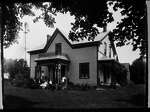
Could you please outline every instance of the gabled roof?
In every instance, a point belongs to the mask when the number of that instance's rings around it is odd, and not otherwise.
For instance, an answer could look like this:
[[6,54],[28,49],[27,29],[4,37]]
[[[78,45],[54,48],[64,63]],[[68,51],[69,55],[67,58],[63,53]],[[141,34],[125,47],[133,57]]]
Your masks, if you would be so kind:
[[104,36],[103,34],[103,38],[95,40],[95,41],[80,42],[76,43],[71,43],[64,35],[57,27],[56,29],[50,39],[49,39],[44,47],[45,48],[42,48],[34,50],[28,51],[28,53],[33,53],[34,54],[38,53],[42,53],[46,52],[53,41],[58,33],[60,34],[72,49],[80,48],[85,47],[96,46],[100,44],[101,43],[101,39],[102,41],[104,37],[105,38],[108,34],[107,32]]
[[68,61],[70,61],[66,56],[62,55],[52,55],[54,56],[44,57],[40,57],[35,59],[34,61],[43,61],[46,60],[44,61],[53,60],[62,60],[70,62]]

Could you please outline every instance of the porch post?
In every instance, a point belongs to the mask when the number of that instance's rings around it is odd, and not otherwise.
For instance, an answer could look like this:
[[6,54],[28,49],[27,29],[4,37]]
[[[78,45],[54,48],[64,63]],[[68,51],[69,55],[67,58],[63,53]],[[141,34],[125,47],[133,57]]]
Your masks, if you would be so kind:
[[40,74],[39,75],[40,67],[38,63],[35,67],[35,77],[33,78],[38,79]]
[[61,79],[61,64],[59,62],[58,67],[58,75],[57,73],[58,77],[58,85],[60,83]]
[[68,86],[69,78],[68,79],[69,71],[69,63],[66,65],[65,76],[67,80],[66,79],[67,83],[66,81],[66,88]]
[[58,84],[59,84],[58,73],[59,75],[58,71],[59,73],[58,64],[57,62],[55,65],[55,83]]
[[48,67],[48,82],[49,80],[50,82],[51,78],[50,74],[51,76],[50,71],[50,64],[46,67]]

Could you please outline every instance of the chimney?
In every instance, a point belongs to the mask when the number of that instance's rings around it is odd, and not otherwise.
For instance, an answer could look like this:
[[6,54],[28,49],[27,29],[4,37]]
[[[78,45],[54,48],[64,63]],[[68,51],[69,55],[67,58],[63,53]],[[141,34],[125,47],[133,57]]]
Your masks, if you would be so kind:
[[106,24],[103,28],[103,32],[107,32],[107,26]]
[[48,33],[47,36],[47,43],[51,37]]

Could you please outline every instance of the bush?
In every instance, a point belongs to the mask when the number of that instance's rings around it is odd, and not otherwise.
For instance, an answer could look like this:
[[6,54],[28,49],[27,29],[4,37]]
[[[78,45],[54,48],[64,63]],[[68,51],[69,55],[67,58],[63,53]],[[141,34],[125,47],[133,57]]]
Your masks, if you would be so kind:
[[[89,90],[91,88],[93,87],[91,87],[87,84],[75,84],[71,82],[68,82],[68,84],[67,89],[74,90]],[[95,88],[96,88],[96,87],[95,86]]]
[[146,62],[143,61],[142,57],[141,57],[137,59],[136,59],[132,64],[130,68],[131,74],[131,80],[136,84],[140,84],[145,83],[146,71]]
[[[10,80],[13,80],[14,78],[18,78],[22,80],[23,79],[31,78],[30,77],[30,69],[27,64],[27,62],[23,59],[16,60],[18,59],[14,60],[12,60],[4,64],[5,66],[5,71],[9,73],[10,75]],[[16,76],[17,75],[19,76]]]

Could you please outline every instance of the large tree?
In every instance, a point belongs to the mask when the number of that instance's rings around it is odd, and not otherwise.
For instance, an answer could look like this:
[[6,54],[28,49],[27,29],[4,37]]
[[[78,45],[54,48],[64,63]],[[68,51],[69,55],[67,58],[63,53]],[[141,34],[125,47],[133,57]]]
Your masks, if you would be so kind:
[[119,8],[124,9],[121,12],[122,15],[126,15],[127,17],[123,19],[121,23],[118,24],[116,29],[113,30],[110,34],[111,38],[115,41],[117,41],[117,46],[121,46],[130,44],[133,45],[133,50],[140,49],[141,53],[142,56],[146,54],[147,50],[147,17],[146,4],[146,0],[117,0],[117,1],[114,6],[114,10],[117,10]]
[[43,9],[43,13],[42,16],[38,17],[37,19],[41,18],[45,20],[46,25],[51,26],[53,22],[54,24],[54,19],[51,14],[57,14],[55,13],[60,12],[64,13],[68,11],[71,12],[71,15],[75,15],[75,22],[71,24],[73,25],[73,26],[70,32],[69,37],[71,40],[77,40],[80,38],[84,39],[85,38],[91,39],[93,40],[95,36],[99,33],[97,27],[94,26],[96,25],[99,27],[103,27],[108,23],[113,21],[114,19],[111,12],[108,11],[108,6],[114,5],[113,6],[114,11],[120,10],[121,8],[121,12],[122,16],[126,16],[122,21],[118,23],[117,27],[109,34],[112,41],[115,41],[117,46],[121,46],[130,44],[133,45],[133,50],[140,49],[141,53],[141,55],[145,55],[147,50],[146,48],[147,46],[147,38],[146,34],[147,34],[146,30],[147,25],[146,21],[146,5],[145,0],[100,0],[102,1],[95,0],[97,1],[87,0],[49,0],[50,2],[49,4],[41,5],[42,4],[38,3],[35,5]]
[[[57,15],[57,12],[65,13],[69,11],[71,14],[75,16],[75,22],[71,24],[73,25],[69,35],[70,40],[77,40],[80,38],[84,39],[85,38],[91,39],[93,40],[95,36],[99,33],[97,27],[94,26],[96,25],[99,27],[103,27],[108,23],[113,21],[114,19],[111,12],[108,11],[108,5],[113,5],[114,12],[120,9],[124,9],[121,12],[122,15],[126,15],[126,18],[123,19],[122,22],[118,23],[117,28],[113,30],[110,34],[111,39],[116,42],[117,46],[122,46],[126,44],[132,44],[133,46],[133,50],[140,49],[142,55],[146,53],[146,42],[147,40],[145,30],[146,32],[146,9],[145,0],[117,0],[113,1],[109,0],[100,0],[102,1],[96,0],[95,1],[89,0],[43,0],[36,2],[33,0],[28,1],[28,0],[23,1],[21,0],[17,0],[18,3],[14,3],[15,0],[10,0],[8,3],[7,0],[6,0],[5,5],[2,5],[3,19],[2,18],[3,24],[3,33],[4,39],[3,44],[7,47],[17,40],[17,36],[18,32],[21,28],[21,24],[18,19],[24,15],[34,15],[34,14],[31,9],[33,5],[34,6],[35,6],[43,11],[43,13],[38,17],[34,20],[36,21],[41,18],[42,19],[43,19],[45,23],[48,27],[52,27],[55,23],[55,19],[53,15]],[[45,1],[49,2],[47,4],[43,4],[43,2],[47,2]]]

